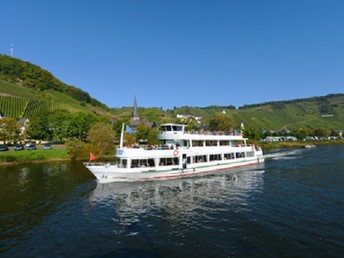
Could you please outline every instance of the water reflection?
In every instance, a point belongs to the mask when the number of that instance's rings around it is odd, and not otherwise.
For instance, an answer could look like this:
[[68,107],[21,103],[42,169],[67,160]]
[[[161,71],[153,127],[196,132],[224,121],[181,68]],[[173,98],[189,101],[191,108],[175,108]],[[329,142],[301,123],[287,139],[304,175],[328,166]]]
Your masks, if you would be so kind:
[[[2,250],[2,241],[10,242],[14,242],[21,238],[24,234],[41,223],[44,218],[57,211],[63,202],[71,196],[75,196],[77,194],[74,190],[84,183],[93,182],[89,180],[94,180],[84,168],[81,162],[77,163],[69,162],[58,162],[54,163],[45,163],[4,167],[0,167],[0,180],[2,184],[0,188],[0,254]],[[11,245],[7,244],[5,248]]]
[[124,225],[129,225],[134,222],[138,222],[138,217],[147,214],[154,216],[158,216],[162,219],[173,220],[180,218],[184,220],[186,216],[198,216],[203,210],[208,212],[217,212],[222,209],[235,210],[249,209],[250,198],[252,193],[262,192],[263,188],[263,177],[264,169],[262,165],[252,167],[248,170],[227,171],[220,174],[215,174],[199,177],[187,178],[162,181],[145,182],[123,183],[98,184],[89,197],[90,210],[107,206],[113,206],[116,212],[116,217],[113,219]]

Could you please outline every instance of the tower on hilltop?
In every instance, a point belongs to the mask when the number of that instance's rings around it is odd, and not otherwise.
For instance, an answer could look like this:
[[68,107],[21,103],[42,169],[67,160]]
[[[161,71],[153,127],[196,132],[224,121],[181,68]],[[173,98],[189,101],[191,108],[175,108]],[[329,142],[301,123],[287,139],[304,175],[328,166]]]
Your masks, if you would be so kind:
[[134,102],[133,113],[132,117],[134,118],[137,117],[138,118],[139,117],[137,107],[137,100],[135,95]]
[[132,127],[136,127],[139,123],[140,122],[140,118],[138,113],[137,100],[135,95],[134,102],[133,112],[131,120],[131,125]]

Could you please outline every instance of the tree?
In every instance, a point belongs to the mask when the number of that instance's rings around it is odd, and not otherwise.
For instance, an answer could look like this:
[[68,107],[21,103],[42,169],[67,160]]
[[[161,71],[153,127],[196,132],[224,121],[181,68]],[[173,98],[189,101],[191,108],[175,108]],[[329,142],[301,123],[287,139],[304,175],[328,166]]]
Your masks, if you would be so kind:
[[152,145],[160,143],[158,142],[160,141],[156,139],[158,133],[159,133],[157,129],[152,128],[149,126],[145,125],[142,123],[140,123],[136,128],[136,138],[139,140],[147,140],[147,143]]
[[57,110],[48,115],[48,124],[49,130],[51,134],[52,139],[57,140],[63,140],[68,139],[71,133],[70,130],[71,130],[71,126],[70,126],[72,119],[71,120],[71,115],[68,111],[64,110]]
[[187,125],[185,129],[188,131],[190,131],[195,130],[195,131],[199,130],[198,124],[197,123],[195,119],[188,119],[187,121]]
[[96,118],[92,115],[79,112],[80,113],[73,114],[71,115],[70,132],[70,136],[78,138],[81,142],[87,139],[87,136],[91,126],[96,122]]
[[327,138],[329,136],[329,132],[327,130],[319,128],[319,129],[314,130],[314,132],[313,132],[315,136],[320,137]]
[[74,139],[74,140],[69,141],[67,144],[67,148],[69,156],[71,160],[82,159],[86,159],[88,156],[89,158],[89,154],[92,150],[91,149],[91,145],[87,143],[82,142]]
[[338,137],[339,136],[339,132],[332,129],[330,133],[330,136],[334,137]]
[[130,146],[136,143],[137,139],[135,134],[125,134],[124,137],[124,141],[127,146]]
[[136,128],[136,136],[138,140],[148,140],[149,133],[150,131],[150,127],[145,125],[142,123],[140,123]]
[[20,128],[15,119],[14,118],[6,117],[1,119],[0,120],[0,139],[5,142],[6,141],[14,141],[18,139],[19,138]]
[[306,138],[308,135],[309,137],[309,133],[311,133],[307,130],[303,128],[296,128],[292,130],[292,135],[296,137],[297,137],[298,140],[302,140]]
[[229,115],[221,113],[215,113],[215,115],[209,119],[209,129],[213,131],[218,130],[225,131],[229,130],[233,128],[233,125],[232,120]]
[[103,155],[112,151],[113,151],[114,147],[115,134],[110,124],[103,123],[101,122],[96,122],[90,129],[88,135],[88,139],[92,147],[92,151],[96,154],[101,155]]
[[255,129],[248,128],[244,130],[243,135],[246,139],[247,138],[255,140],[259,140],[263,138],[263,136],[264,136],[262,132]]
[[30,123],[28,129],[28,135],[33,139],[50,140],[52,135],[52,131],[49,130],[49,114],[46,110],[46,112],[42,112],[37,114],[31,119],[30,118]]

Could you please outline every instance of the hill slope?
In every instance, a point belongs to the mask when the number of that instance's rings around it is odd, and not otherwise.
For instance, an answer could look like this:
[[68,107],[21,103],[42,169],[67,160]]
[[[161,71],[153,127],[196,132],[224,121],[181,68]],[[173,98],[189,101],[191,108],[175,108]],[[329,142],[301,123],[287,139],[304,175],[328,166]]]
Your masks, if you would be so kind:
[[265,103],[257,105],[245,106],[237,110],[233,114],[236,122],[243,121],[248,126],[254,128],[277,129],[302,127],[303,128],[309,128],[344,129],[344,94],[331,94],[326,96],[292,100],[286,101],[280,101]]
[[[205,121],[210,118],[216,113],[225,111],[233,121],[236,128],[239,128],[242,122],[246,128],[263,128],[269,130],[277,130],[287,128],[295,128],[299,127],[316,129],[320,128],[340,130],[344,130],[344,94],[332,94],[326,96],[284,101],[279,101],[250,105],[246,105],[237,109],[232,106],[190,107],[186,106],[164,111],[158,108],[139,108],[140,117],[146,118],[150,121],[168,120],[175,121],[177,114],[197,116],[203,118],[202,121]],[[112,110],[116,115],[129,118],[132,112],[132,107],[125,107]]]
[[[17,118],[30,117],[41,110],[53,110],[62,109],[72,112],[96,113],[108,117],[116,116],[127,120],[131,118],[132,107],[125,107],[111,110],[99,101],[93,98],[86,92],[74,86],[70,86],[60,81],[47,71],[31,63],[4,55],[0,55],[0,111],[6,116]],[[176,121],[177,114],[189,115],[202,117],[205,122],[216,113],[225,111],[233,121],[234,127],[238,128],[242,122],[246,128],[260,128],[276,130],[286,128],[294,128],[298,127],[315,129],[319,128],[340,130],[344,130],[344,94],[332,94],[325,96],[283,101],[277,101],[243,106],[236,110],[234,106],[191,107],[187,106],[176,108],[172,110],[163,110],[159,108],[139,108],[140,116],[152,122],[159,122]]]
[[17,118],[25,117],[29,118],[34,114],[42,110],[50,110],[63,109],[72,112],[81,112],[101,114],[107,116],[111,116],[108,107],[97,100],[89,96],[89,94],[76,87],[68,85],[60,81],[47,71],[37,66],[19,59],[3,55],[0,55],[0,111],[6,116]]

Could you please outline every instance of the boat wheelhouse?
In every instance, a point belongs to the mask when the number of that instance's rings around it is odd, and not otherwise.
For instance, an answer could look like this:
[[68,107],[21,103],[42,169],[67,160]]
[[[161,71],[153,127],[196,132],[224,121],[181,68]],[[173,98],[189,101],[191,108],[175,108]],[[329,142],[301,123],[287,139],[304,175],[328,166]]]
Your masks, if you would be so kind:
[[84,164],[95,176],[99,183],[113,182],[118,181],[127,181],[148,180],[165,179],[189,176],[233,168],[235,167],[254,164],[264,161],[262,150],[257,146],[247,144],[247,140],[240,135],[226,134],[222,132],[210,133],[212,132],[185,132],[185,125],[172,124],[162,124],[160,127],[160,133],[157,138],[161,141],[161,145],[157,146],[133,147],[123,147],[123,143],[116,151],[116,163],[106,163],[88,162]]

